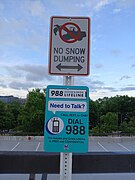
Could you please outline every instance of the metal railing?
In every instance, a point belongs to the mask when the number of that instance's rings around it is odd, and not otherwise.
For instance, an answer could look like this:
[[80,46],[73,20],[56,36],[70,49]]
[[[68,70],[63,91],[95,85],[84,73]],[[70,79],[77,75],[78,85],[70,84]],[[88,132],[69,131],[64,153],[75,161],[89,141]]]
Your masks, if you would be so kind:
[[[60,154],[58,153],[33,152],[20,152],[0,151],[0,173],[5,174],[30,174],[29,179],[30,180],[35,180],[35,174],[43,174],[42,179],[43,180],[47,179],[47,174],[59,174],[60,170]],[[72,171],[74,174],[93,173],[135,173],[135,152],[88,152],[90,153],[80,154],[73,154],[73,164]]]

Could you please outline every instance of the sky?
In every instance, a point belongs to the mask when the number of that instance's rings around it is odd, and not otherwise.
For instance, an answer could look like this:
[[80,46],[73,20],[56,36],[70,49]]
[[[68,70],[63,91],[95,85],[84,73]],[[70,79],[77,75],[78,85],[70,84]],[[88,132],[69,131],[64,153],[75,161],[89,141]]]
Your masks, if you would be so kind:
[[117,95],[126,95],[135,97],[135,0],[56,0],[0,0],[0,96],[13,95],[21,98],[25,98],[30,90],[37,88],[43,89],[47,87],[47,85],[63,85],[63,76],[56,76],[48,74],[49,48],[50,18],[53,16],[90,17],[90,75],[86,76],[74,76],[74,86],[85,86],[89,87],[90,93],[90,98],[94,100],[105,97],[113,97]]

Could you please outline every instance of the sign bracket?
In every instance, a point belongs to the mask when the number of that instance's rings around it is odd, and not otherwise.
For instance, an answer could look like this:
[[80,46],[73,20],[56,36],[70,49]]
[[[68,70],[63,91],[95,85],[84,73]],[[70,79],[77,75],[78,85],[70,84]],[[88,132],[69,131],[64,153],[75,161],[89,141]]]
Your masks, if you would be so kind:
[[63,77],[63,85],[67,86],[71,86],[74,85],[74,77],[72,76],[67,76]]

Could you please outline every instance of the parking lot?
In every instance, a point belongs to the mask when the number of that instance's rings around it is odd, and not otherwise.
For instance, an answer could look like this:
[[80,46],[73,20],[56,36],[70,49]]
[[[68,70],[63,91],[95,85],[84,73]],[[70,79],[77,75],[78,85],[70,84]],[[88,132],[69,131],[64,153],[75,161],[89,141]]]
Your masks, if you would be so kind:
[[[91,152],[116,152],[120,151],[129,152],[135,151],[135,138],[133,137],[89,137],[89,142],[88,151]],[[27,136],[22,137],[16,136],[1,136],[0,139],[0,151],[44,151],[44,139],[41,135],[41,137]]]
[[[131,152],[135,151],[135,138],[133,137],[89,137],[89,147],[88,151],[91,152]],[[0,151],[36,151],[34,152],[40,151],[44,151],[44,146],[43,137],[34,137],[30,136],[24,137],[15,137],[1,136],[0,139]],[[135,174],[133,173],[129,173],[131,174],[124,173],[126,174],[81,174],[73,175],[73,180],[80,180],[83,178],[84,180],[88,179],[103,180],[101,179],[108,180],[112,180],[116,179],[121,180],[131,180],[135,179]],[[0,176],[0,180],[26,180],[30,177],[29,176],[28,174],[19,175],[15,174],[9,174],[7,175],[3,174],[1,175]],[[48,179],[51,180],[55,179],[55,180],[59,179],[59,175],[48,175]],[[36,175],[36,180],[41,180],[42,175],[40,175],[42,174]]]

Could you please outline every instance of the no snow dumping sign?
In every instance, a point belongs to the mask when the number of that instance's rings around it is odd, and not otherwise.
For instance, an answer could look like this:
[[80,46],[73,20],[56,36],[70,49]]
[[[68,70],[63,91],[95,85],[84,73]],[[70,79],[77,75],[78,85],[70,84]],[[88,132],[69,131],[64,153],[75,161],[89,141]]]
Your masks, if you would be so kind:
[[55,17],[55,16],[51,18],[50,35],[50,48],[49,57],[50,55],[49,62],[49,72],[50,74],[59,75],[80,75],[82,76],[89,75],[89,53],[90,49],[89,45],[90,33],[90,19],[87,17]]

